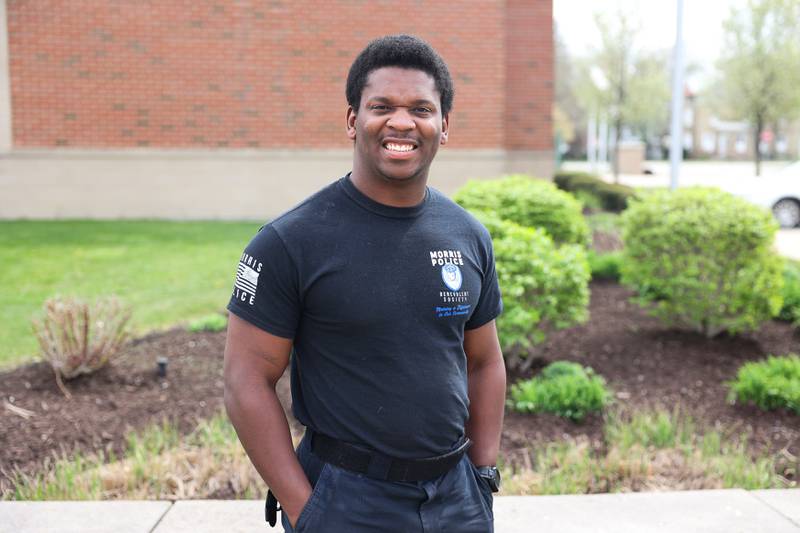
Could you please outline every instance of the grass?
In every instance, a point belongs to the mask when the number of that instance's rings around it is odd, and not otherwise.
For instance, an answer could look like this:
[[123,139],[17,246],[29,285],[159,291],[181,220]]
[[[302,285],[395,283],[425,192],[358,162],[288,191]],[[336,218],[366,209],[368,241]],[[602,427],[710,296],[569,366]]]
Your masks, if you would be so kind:
[[503,465],[504,494],[574,494],[641,491],[734,488],[752,489],[797,487],[797,481],[791,481],[780,474],[798,472],[799,458],[788,455],[762,456],[754,459],[748,454],[745,436],[730,440],[714,429],[699,435],[691,418],[676,412],[657,411],[637,414],[627,418],[612,413],[606,417],[604,450],[595,450],[584,438],[554,443],[524,455],[522,465]]
[[0,222],[0,358],[0,369],[34,359],[39,348],[31,331],[31,318],[41,315],[43,302],[51,296],[77,296],[90,299],[115,293],[133,308],[133,322],[135,333],[161,328],[221,310],[227,304],[239,255],[261,224],[254,222],[89,221],[18,221]]
[[13,488],[0,495],[2,499],[25,500],[73,500],[128,499],[203,499],[215,494],[233,494],[240,498],[257,499],[265,495],[266,487],[247,457],[225,415],[221,413],[211,419],[201,422],[191,434],[182,438],[174,425],[166,421],[151,427],[138,434],[129,434],[126,454],[120,459],[100,454],[68,458],[64,455],[50,464],[44,472],[34,475],[18,474]]
[[[717,430],[698,435],[693,421],[677,412],[656,411],[639,413],[627,418],[611,412],[605,419],[605,450],[594,450],[586,440],[568,440],[551,443],[523,456],[521,465],[500,460],[504,480],[501,494],[578,494],[628,491],[733,488],[755,489],[792,487],[798,485],[780,474],[798,471],[798,458],[789,455],[751,459],[742,438],[730,442]],[[33,500],[160,499],[198,499],[221,494],[248,499],[263,497],[266,488],[250,462],[225,415],[221,414],[200,423],[191,435],[182,439],[174,426],[165,422],[129,436],[127,451],[120,460],[102,455],[61,457],[39,475],[17,475],[15,486],[1,495],[3,499]]]

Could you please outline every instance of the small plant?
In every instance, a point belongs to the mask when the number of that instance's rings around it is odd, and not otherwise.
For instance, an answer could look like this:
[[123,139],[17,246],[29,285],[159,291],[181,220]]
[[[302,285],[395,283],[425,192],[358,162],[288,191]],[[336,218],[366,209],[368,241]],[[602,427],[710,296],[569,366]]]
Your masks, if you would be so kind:
[[224,315],[217,313],[203,316],[190,322],[187,328],[189,332],[216,332],[224,330],[227,326],[227,319]]
[[792,261],[787,261],[785,265],[784,271],[783,306],[778,315],[778,319],[800,326],[800,262]]
[[725,383],[730,389],[727,400],[731,403],[739,402],[744,403],[751,402],[760,408],[766,410],[771,410],[785,407],[800,416],[800,357],[793,354],[781,357],[769,356],[766,360],[757,362],[749,362],[739,368],[736,379]]
[[620,267],[622,260],[622,252],[616,252],[599,254],[591,250],[588,255],[588,259],[591,270],[592,280],[611,280],[618,281],[620,277]]
[[652,312],[669,325],[695,330],[710,338],[725,330],[734,333],[756,329],[765,321],[777,315],[782,303],[783,261],[772,248],[778,225],[769,212],[735,196],[716,189],[694,187],[669,191],[655,191],[633,201],[622,216],[624,249],[621,267],[622,282],[638,291],[640,304],[652,307]]
[[41,348],[43,357],[53,368],[58,386],[67,397],[72,397],[63,382],[83,374],[89,374],[105,366],[119,351],[130,335],[127,327],[131,316],[131,311],[114,297],[98,300],[93,306],[83,300],[70,298],[49,298],[44,305],[45,316],[41,321],[33,320],[33,329]]
[[509,406],[520,412],[550,412],[577,422],[582,421],[588,413],[601,410],[612,401],[611,394],[607,388],[605,380],[589,367],[584,367],[577,363],[565,361],[557,361],[549,365],[535,378],[519,382],[512,386]]
[[504,309],[497,322],[500,343],[506,357],[506,366],[525,371],[534,358],[527,358],[527,349],[544,340],[547,330],[561,329],[584,322],[588,317],[589,293],[588,289],[589,271],[585,250],[577,245],[565,245],[557,247],[543,230],[523,227],[482,212],[475,212],[478,219],[486,226],[492,237],[498,278],[503,297]]
[[589,229],[581,211],[581,203],[571,195],[558,189],[550,182],[522,175],[510,175],[497,180],[470,181],[454,195],[454,200],[466,209],[484,211],[522,226],[543,229],[558,244],[579,244],[585,247],[589,245],[590,239]]

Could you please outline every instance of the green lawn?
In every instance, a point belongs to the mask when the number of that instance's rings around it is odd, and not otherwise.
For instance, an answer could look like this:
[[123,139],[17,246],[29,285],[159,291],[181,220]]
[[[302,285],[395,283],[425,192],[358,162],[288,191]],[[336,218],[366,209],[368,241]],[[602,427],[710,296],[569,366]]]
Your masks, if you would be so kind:
[[91,298],[114,294],[133,307],[133,326],[137,333],[182,322],[224,308],[230,293],[239,255],[261,224],[256,222],[82,221],[0,221],[0,367],[7,367],[33,359],[39,350],[31,329],[31,319],[41,313],[43,301],[52,296],[59,295]]

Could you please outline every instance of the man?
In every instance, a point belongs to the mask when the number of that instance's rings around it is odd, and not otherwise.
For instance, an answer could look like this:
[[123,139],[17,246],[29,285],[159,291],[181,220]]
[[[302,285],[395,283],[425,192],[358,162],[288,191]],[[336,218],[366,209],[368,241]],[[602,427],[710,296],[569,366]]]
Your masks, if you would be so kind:
[[[489,234],[474,218],[427,184],[429,167],[440,145],[446,144],[453,93],[451,77],[442,59],[426,42],[403,34],[374,40],[355,60],[348,75],[346,129],[354,145],[353,171],[263,227],[242,254],[235,282],[225,355],[225,406],[251,460],[281,505],[284,530],[322,533],[401,532],[493,532],[492,493],[500,483],[494,467],[499,448],[505,392],[505,371],[494,322],[502,309]],[[295,453],[287,423],[274,388],[290,361],[293,413],[308,430]]]

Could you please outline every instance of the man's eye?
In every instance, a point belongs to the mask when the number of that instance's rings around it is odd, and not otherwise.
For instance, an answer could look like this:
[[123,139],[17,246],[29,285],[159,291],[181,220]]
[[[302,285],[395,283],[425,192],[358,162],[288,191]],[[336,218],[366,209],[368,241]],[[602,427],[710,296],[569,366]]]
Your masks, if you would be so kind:
[[432,111],[432,110],[428,108],[424,107],[419,107],[415,110],[419,113],[426,113],[424,114],[431,113]]
[[379,104],[376,104],[371,106],[371,109],[377,111],[384,111],[388,109],[388,106]]

